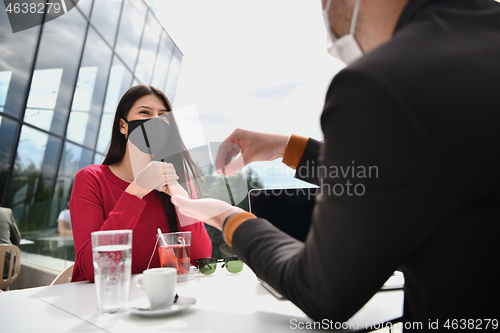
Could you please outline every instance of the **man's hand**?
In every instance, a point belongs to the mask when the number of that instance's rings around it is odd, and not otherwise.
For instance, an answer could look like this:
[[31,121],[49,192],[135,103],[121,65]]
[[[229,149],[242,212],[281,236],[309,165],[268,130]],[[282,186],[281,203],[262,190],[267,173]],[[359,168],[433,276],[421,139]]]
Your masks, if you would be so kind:
[[222,229],[222,224],[227,217],[233,213],[238,212],[245,212],[240,208],[234,207],[223,201],[209,198],[205,199],[191,199],[180,196],[174,196],[172,199],[172,203],[176,206],[181,214],[195,219],[199,221],[202,221],[220,230]]
[[[250,163],[258,161],[271,161],[278,158],[283,157],[285,149],[287,144],[288,136],[256,132],[240,129],[236,129],[230,136],[226,138],[219,148],[216,158],[215,163],[218,174],[234,175],[245,166]],[[230,161],[241,152],[241,155],[233,161]]]

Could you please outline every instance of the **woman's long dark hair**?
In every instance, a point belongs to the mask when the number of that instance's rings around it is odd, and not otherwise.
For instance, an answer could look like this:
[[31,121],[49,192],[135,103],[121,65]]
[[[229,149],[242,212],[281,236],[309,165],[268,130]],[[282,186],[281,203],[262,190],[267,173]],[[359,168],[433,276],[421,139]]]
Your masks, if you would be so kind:
[[[170,124],[169,129],[170,134],[168,138],[175,138],[169,143],[170,147],[172,144],[176,145],[175,149],[181,153],[167,157],[165,161],[173,164],[181,184],[187,184],[187,191],[192,198],[192,188],[188,185],[192,182],[199,198],[201,195],[201,190],[198,179],[202,179],[200,171],[190,155],[182,140],[173,114],[171,105],[168,99],[164,93],[155,87],[147,85],[138,85],[129,89],[122,97],[117,108],[113,124],[111,142],[106,156],[102,165],[108,165],[116,163],[122,160],[126,149],[126,141],[125,137],[120,131],[120,119],[126,119],[130,110],[135,102],[144,95],[153,94],[160,98],[169,112],[167,112],[167,118]],[[171,202],[171,198],[168,194],[161,192],[157,193],[165,209],[165,213],[169,228],[169,232],[178,231],[177,218],[175,207]]]

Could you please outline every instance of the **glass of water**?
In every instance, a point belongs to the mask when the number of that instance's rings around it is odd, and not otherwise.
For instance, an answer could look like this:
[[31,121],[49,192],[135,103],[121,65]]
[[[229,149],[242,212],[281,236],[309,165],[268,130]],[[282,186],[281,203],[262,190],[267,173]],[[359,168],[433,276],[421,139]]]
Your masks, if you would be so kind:
[[113,230],[109,231],[100,231],[91,233],[92,241],[93,259],[96,291],[97,297],[97,307],[100,313],[112,313],[124,311],[124,305],[129,301],[129,297],[131,276],[131,268],[132,234],[132,230]]

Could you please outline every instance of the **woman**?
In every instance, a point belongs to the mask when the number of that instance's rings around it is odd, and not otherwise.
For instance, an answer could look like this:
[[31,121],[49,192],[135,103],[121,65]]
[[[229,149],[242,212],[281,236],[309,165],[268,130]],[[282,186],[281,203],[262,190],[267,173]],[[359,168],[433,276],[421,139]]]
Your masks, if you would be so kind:
[[[160,91],[153,87],[145,85],[140,85],[129,88],[120,101],[116,111],[109,150],[102,165],[90,165],[79,171],[75,177],[70,205],[76,257],[72,281],[94,280],[91,237],[92,231],[127,229],[133,230],[132,273],[139,273],[148,268],[148,264],[151,259],[150,268],[160,266],[158,254],[151,257],[155,249],[157,229],[160,228],[163,233],[177,231],[191,231],[191,264],[196,259],[211,256],[212,247],[210,239],[202,221],[179,228],[177,214],[170,200],[170,195],[179,194],[187,197],[188,193],[178,184],[189,183],[188,190],[195,196],[194,187],[199,188],[196,178],[199,173],[180,137],[168,98]],[[148,119],[163,120],[168,130],[168,148],[178,153],[165,156],[168,162],[150,162],[154,156],[140,151],[140,145],[132,143],[129,139],[131,133],[140,133],[132,129],[141,130]],[[190,179],[194,179],[194,186],[191,185]],[[148,143],[148,148],[155,142]]]

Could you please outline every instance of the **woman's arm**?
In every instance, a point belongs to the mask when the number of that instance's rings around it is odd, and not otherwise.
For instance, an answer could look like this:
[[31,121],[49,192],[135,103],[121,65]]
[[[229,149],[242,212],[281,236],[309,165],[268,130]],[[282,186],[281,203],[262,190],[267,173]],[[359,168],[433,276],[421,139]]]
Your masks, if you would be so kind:
[[[94,281],[94,276],[92,255],[91,232],[105,230],[134,229],[146,203],[137,196],[124,191],[117,199],[115,193],[105,185],[100,183],[106,181],[99,178],[97,174],[87,169],[82,169],[75,177],[70,205],[70,209],[72,224],[76,255],[75,266],[73,277],[73,281],[86,280]],[[107,210],[109,213],[106,217]]]

